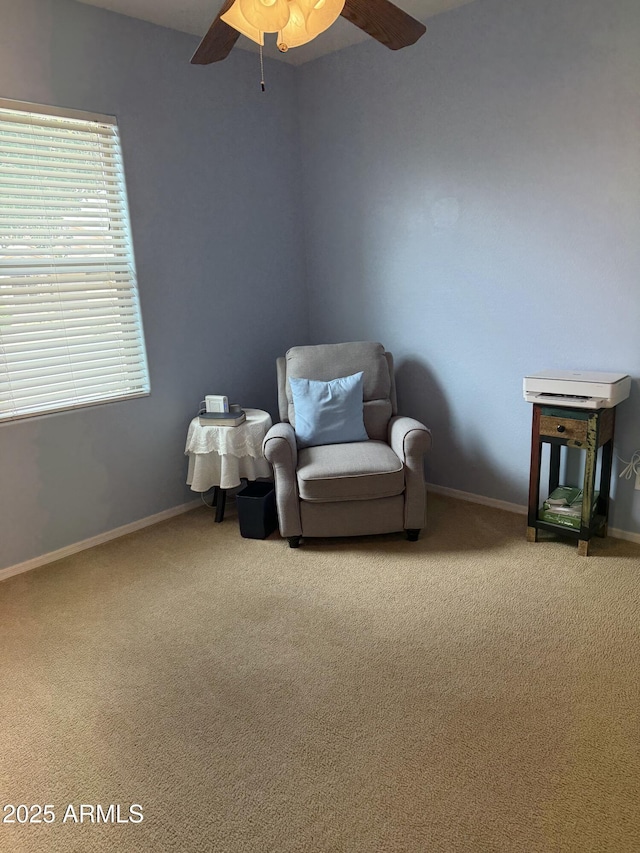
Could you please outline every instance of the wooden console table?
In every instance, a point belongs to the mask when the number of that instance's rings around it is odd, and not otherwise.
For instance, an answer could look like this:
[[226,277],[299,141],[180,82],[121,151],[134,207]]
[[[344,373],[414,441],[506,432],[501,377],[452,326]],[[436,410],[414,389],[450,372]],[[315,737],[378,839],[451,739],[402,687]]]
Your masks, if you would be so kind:
[[[531,542],[536,542],[539,530],[547,530],[575,538],[578,544],[578,553],[582,556],[588,555],[590,541],[593,535],[605,537],[607,533],[615,419],[615,408],[591,410],[533,404],[533,416],[527,538]],[[539,519],[540,499],[540,470],[543,443],[550,444],[549,494],[559,486],[561,447],[574,447],[586,451],[581,519],[579,530]],[[595,486],[598,450],[601,446],[602,452],[599,494],[596,498]]]

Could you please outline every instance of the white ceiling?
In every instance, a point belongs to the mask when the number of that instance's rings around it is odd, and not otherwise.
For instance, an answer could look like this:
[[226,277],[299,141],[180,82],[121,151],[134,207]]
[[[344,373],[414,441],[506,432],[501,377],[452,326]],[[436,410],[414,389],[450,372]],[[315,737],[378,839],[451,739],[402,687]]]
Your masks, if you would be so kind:
[[[222,4],[221,0],[127,0],[78,0],[86,4],[99,7],[197,36],[204,36]],[[264,54],[284,61],[296,66],[369,38],[365,33],[341,17],[331,28],[311,42],[298,48],[293,49],[286,54],[281,54],[275,46],[275,34],[266,34]],[[425,23],[429,17],[468,3],[473,0],[399,0],[396,4],[409,14]],[[257,45],[240,35],[236,46],[251,50],[257,50]]]

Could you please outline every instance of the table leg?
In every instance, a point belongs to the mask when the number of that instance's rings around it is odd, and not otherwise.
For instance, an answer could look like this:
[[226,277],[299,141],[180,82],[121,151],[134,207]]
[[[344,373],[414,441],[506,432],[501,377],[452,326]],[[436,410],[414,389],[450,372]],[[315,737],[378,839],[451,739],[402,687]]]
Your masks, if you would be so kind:
[[580,536],[578,544],[578,552],[580,556],[588,556],[589,542],[591,536],[591,523],[593,512],[597,455],[598,422],[596,417],[589,417],[587,431],[587,442],[583,490]]
[[611,439],[603,445],[602,452],[602,458],[600,482],[600,487],[599,506],[605,519],[597,534],[599,537],[607,537],[609,508],[610,500],[610,485],[612,468],[613,446],[613,439]]
[[216,511],[215,522],[219,523],[223,522],[225,509],[226,501],[226,490],[220,487],[216,487]]
[[540,480],[541,444],[539,437],[540,407],[534,403],[533,410],[532,435],[531,451],[530,474],[530,481],[528,505],[528,517],[527,540],[533,542],[537,541],[537,529],[536,524],[538,511]]
[[557,444],[551,444],[550,453],[549,487],[549,495],[559,486],[560,476],[561,446]]

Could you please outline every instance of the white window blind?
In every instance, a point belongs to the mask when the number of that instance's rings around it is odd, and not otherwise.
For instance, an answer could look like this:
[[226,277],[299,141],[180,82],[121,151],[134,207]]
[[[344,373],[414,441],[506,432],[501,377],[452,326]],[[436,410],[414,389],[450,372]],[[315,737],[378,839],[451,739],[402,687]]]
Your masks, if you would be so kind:
[[72,112],[61,114],[55,109],[0,100],[0,421],[148,394],[149,384],[119,136],[115,118]]

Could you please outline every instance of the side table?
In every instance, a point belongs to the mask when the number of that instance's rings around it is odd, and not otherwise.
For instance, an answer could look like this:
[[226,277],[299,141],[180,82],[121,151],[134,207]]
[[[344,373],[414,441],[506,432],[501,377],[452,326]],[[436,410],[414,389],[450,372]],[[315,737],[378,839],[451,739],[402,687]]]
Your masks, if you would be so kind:
[[[592,535],[606,536],[609,510],[609,500],[615,421],[615,408],[603,408],[596,410],[577,409],[534,404],[533,411],[527,541],[536,542],[539,529],[548,530],[577,539],[579,556],[587,556]],[[583,486],[582,510],[579,529],[573,529],[541,520],[539,516],[541,452],[543,443],[550,443],[549,494],[559,486],[561,447],[576,447],[586,452]],[[598,450],[602,446],[599,493],[596,497],[595,485]]]
[[262,442],[272,423],[271,416],[265,411],[246,408],[246,422],[238,426],[201,426],[197,416],[190,421],[184,453],[188,456],[187,483],[194,492],[205,492],[214,487],[214,504],[216,508],[216,522],[223,521],[226,501],[226,490],[238,487],[242,479],[253,480],[263,477],[270,477],[272,473],[271,467],[262,454]]

